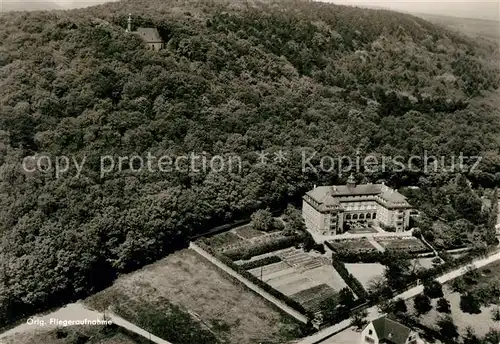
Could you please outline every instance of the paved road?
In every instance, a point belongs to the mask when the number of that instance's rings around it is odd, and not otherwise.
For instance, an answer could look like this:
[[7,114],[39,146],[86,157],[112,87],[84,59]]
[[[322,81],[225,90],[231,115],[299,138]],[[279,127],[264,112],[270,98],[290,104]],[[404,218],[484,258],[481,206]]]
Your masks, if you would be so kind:
[[[436,280],[442,284],[461,276],[467,273],[470,268],[477,269],[499,260],[500,260],[500,252],[499,252],[482,259],[479,259],[472,263],[456,269],[437,278]],[[314,344],[316,343],[327,344],[329,340],[322,341],[323,338],[328,338],[337,333],[349,327],[353,319],[347,319],[340,323],[334,325],[303,339],[299,344]],[[417,286],[394,297],[394,299],[409,299],[423,292],[423,286]],[[375,319],[380,316],[377,305],[368,309],[368,315],[367,320],[370,321]]]
[[[65,320],[70,321],[87,321],[103,320],[103,314],[100,312],[86,308],[82,303],[74,303],[73,304],[69,304],[52,313],[45,315],[32,317],[36,324],[31,324],[25,323],[0,334],[0,343],[12,344],[16,344],[16,335],[21,335],[36,331],[49,331],[61,327],[54,323],[51,324],[51,319]],[[110,312],[106,313],[106,317],[115,324],[130,331],[146,338],[157,344],[171,344],[171,343],[158,337]],[[103,325],[95,325],[99,326]]]
[[264,298],[271,302],[284,311],[298,320],[304,323],[307,323],[307,319],[304,315],[292,308],[287,305],[283,302],[279,300],[255,284],[242,276],[238,273],[224,264],[207,252],[197,245],[191,241],[190,246],[191,250],[192,249],[215,265],[222,269],[224,271],[244,284],[249,288]]

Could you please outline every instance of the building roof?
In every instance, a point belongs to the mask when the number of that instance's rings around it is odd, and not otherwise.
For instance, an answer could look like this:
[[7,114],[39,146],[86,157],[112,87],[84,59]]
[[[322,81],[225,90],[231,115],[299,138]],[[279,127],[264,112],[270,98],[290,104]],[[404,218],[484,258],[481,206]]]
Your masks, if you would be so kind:
[[155,28],[138,28],[136,32],[146,43],[162,43],[163,41],[157,29]]
[[332,188],[331,186],[319,186],[310,191],[305,194],[309,195],[312,198],[319,203],[327,205],[332,205],[339,204],[339,200],[331,196],[333,195]]
[[379,318],[372,321],[373,326],[376,332],[379,341],[384,341],[389,343],[400,344],[405,344],[412,330],[406,326],[399,323],[390,319],[385,316]]
[[363,195],[375,195],[380,193],[382,189],[382,184],[362,184],[360,185],[346,185],[332,186],[332,195],[335,196]]
[[406,202],[406,197],[401,194],[398,192],[390,188],[388,188],[388,189],[382,192],[379,196],[385,200],[394,203],[402,203]]
[[339,204],[343,201],[350,201],[345,197],[354,196],[373,196],[374,200],[377,196],[379,197],[391,205],[396,206],[409,206],[405,196],[383,184],[365,184],[357,185],[350,183],[348,185],[326,186],[322,186],[316,187],[305,194],[317,202],[326,206]]

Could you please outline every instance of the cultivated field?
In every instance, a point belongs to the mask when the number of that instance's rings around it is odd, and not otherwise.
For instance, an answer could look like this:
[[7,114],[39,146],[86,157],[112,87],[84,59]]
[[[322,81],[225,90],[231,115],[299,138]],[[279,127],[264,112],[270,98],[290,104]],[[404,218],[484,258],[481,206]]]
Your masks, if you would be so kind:
[[385,267],[384,265],[377,263],[356,263],[350,264],[346,263],[345,266],[351,275],[352,274],[362,285],[366,290],[370,284],[370,282],[384,275]]
[[187,249],[173,254],[158,262],[138,271],[119,278],[113,286],[87,300],[87,304],[100,310],[110,307],[120,316],[175,344],[202,342],[206,344],[214,343],[243,343],[254,344],[265,340],[271,343],[282,343],[297,336],[299,326],[294,320],[282,314],[279,310],[191,250]]
[[473,38],[482,37],[498,42],[500,42],[500,21],[495,21],[482,19],[468,18],[459,18],[448,16],[425,14],[417,14],[421,17],[432,22],[446,27],[449,29],[463,33]]
[[327,243],[336,251],[345,251],[361,253],[372,252],[378,252],[378,250],[370,243],[368,239],[364,238],[358,238],[354,239],[332,240]]
[[293,294],[290,297],[301,304],[304,308],[311,312],[315,312],[321,310],[321,304],[326,300],[331,298],[335,298],[338,294],[336,291],[326,284],[321,284],[314,287],[300,291],[300,292]]
[[282,258],[281,262],[271,264],[249,270],[252,274],[261,279],[277,290],[302,304],[307,310],[316,311],[319,305],[325,298],[332,297],[340,290],[347,286],[343,280],[326,258],[315,256],[298,249],[291,248],[272,253]]
[[243,250],[262,247],[270,243],[274,243],[291,239],[291,238],[284,235],[282,231],[266,232],[259,231],[254,229],[251,224],[235,228],[229,231],[200,239],[200,241],[218,251],[229,256],[233,253]]
[[387,250],[400,251],[410,253],[425,252],[430,250],[422,241],[417,238],[411,237],[378,237],[374,240]]

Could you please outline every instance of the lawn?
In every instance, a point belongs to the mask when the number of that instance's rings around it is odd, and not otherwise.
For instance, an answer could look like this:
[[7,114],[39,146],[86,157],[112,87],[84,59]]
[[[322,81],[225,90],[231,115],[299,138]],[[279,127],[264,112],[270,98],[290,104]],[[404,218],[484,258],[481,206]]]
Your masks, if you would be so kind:
[[[451,315],[461,334],[465,333],[466,327],[471,326],[479,336],[483,336],[492,328],[500,329],[500,322],[494,322],[492,319],[492,311],[495,307],[495,303],[499,304],[499,297],[492,292],[494,284],[500,288],[500,261],[496,261],[475,271],[474,275],[471,279],[470,274],[458,278],[444,285],[443,290],[446,299],[450,302],[451,308]],[[465,295],[468,292],[477,295],[483,295],[485,302],[481,305],[479,314],[471,314],[462,312],[460,308],[460,302],[461,294]],[[436,311],[436,300],[433,300],[433,310],[426,314],[421,316],[422,323],[430,327],[435,325],[441,314]],[[462,290],[459,292],[454,291],[454,285],[458,285]],[[407,303],[410,310],[413,310],[413,300]]]
[[230,249],[244,245],[245,239],[242,238],[234,233],[230,231],[229,232],[225,232],[215,235],[201,239],[210,246],[221,252]]
[[411,263],[412,263],[411,267],[415,266],[415,268],[418,272],[420,269],[420,271],[429,269],[433,267],[433,260],[436,258],[434,257],[430,257],[426,258],[418,258],[412,259]]
[[109,306],[119,315],[130,321],[175,344],[187,344],[202,342],[206,344],[230,343],[253,344],[264,340],[270,343],[283,343],[298,336],[300,324],[254,293],[193,251],[188,249],[173,254],[158,262],[133,273],[124,276],[118,279],[113,286],[85,301],[92,307],[101,310]]
[[472,287],[475,289],[481,288],[486,286],[490,286],[495,283],[498,284],[500,283],[500,260],[485,266],[478,270],[480,275],[478,279],[478,284]]
[[[496,322],[496,323],[492,320],[491,311],[494,306],[485,307],[481,307],[481,314],[470,314],[462,312],[460,308],[460,294],[452,291],[446,284],[443,288],[445,298],[450,302],[451,308],[451,316],[461,335],[465,334],[466,329],[468,326],[472,327],[477,335],[483,336],[492,328],[500,328],[500,323]],[[420,316],[421,323],[432,328],[436,328],[436,324],[438,321],[444,314],[437,312],[436,307],[437,299],[432,300],[433,309],[428,313]],[[407,301],[408,311],[414,314],[413,299]]]
[[233,232],[239,236],[246,239],[250,239],[261,236],[267,234],[264,232],[260,231],[253,228],[252,224],[249,224],[244,226],[240,227],[234,229]]
[[356,330],[354,327],[350,327],[338,333],[322,342],[321,344],[359,344],[360,342],[361,336],[361,332]]
[[365,289],[367,289],[371,281],[378,278],[383,277],[385,269],[384,265],[377,263],[346,263],[345,266],[349,272],[351,274],[357,279],[358,279]]

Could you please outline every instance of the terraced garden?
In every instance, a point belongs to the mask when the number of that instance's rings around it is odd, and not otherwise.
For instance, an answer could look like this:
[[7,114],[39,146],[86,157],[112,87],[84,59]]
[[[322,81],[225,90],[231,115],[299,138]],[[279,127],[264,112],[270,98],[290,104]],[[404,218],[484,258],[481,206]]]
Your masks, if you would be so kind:
[[301,304],[305,308],[310,312],[314,313],[320,310],[321,305],[325,300],[330,299],[335,297],[339,294],[327,284],[321,284],[314,287],[307,289],[301,291],[294,294],[290,295],[290,297]]
[[319,311],[319,305],[327,298],[334,297],[341,289],[346,287],[345,283],[335,270],[328,259],[320,256],[314,256],[300,249],[291,248],[274,252],[272,253],[281,258],[282,261],[248,270],[252,274],[268,284],[285,295],[300,303],[307,311],[314,312]]

